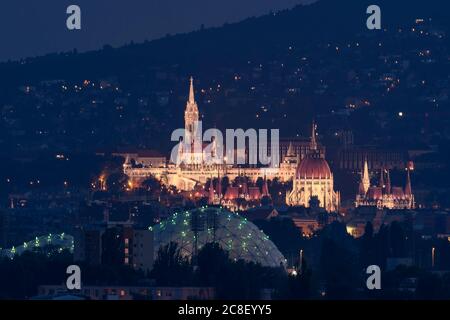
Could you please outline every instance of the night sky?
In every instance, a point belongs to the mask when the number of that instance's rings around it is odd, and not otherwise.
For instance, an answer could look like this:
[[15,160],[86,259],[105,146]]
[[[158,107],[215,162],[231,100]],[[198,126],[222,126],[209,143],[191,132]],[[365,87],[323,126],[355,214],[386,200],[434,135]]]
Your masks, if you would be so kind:
[[[25,0],[16,0],[12,1],[2,1],[0,12],[0,37],[1,41],[0,60],[14,59],[70,50],[75,48],[79,51],[93,50],[101,47],[106,44],[114,46],[119,46],[133,41],[140,42],[157,38],[165,35],[196,30],[203,24],[207,27],[212,26],[219,26],[226,22],[235,22],[251,16],[257,16],[267,13],[271,10],[277,10],[292,7],[297,4],[311,2],[311,0],[156,0],[129,0],[125,1],[99,0],[41,0],[37,1]],[[82,21],[82,31],[69,31],[66,27],[66,8],[73,3],[81,6]]]

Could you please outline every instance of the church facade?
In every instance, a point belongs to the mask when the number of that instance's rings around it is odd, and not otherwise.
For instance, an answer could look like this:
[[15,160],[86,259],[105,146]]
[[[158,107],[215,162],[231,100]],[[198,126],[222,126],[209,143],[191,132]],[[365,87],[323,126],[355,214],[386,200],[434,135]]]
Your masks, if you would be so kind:
[[200,115],[198,105],[195,99],[194,82],[192,78],[190,80],[189,95],[186,105],[184,115],[184,139],[183,143],[179,143],[177,152],[176,161],[167,161],[157,166],[146,166],[134,167],[132,164],[132,157],[127,157],[123,166],[124,172],[130,179],[133,185],[138,185],[144,180],[151,176],[155,177],[167,185],[175,185],[179,190],[186,191],[191,191],[200,185],[205,185],[211,177],[228,177],[231,182],[237,177],[243,176],[248,177],[251,182],[255,183],[258,178],[262,178],[272,180],[276,178],[283,182],[291,181],[295,175],[298,159],[292,150],[288,156],[284,157],[285,159],[275,166],[263,167],[244,165],[245,166],[224,163],[216,164],[206,161],[207,158],[214,157],[216,152],[220,152],[213,141],[209,147],[203,144],[201,135],[203,134],[198,126]]

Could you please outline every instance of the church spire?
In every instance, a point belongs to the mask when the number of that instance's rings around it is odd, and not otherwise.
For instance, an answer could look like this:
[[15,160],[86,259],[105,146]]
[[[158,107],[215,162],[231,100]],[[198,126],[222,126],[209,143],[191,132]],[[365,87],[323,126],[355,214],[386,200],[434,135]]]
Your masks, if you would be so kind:
[[365,194],[367,193],[370,186],[370,180],[368,166],[367,158],[365,158],[364,163],[364,165],[361,177],[360,188],[360,192],[361,194]]
[[129,154],[127,154],[125,160],[124,164],[126,165],[130,165],[131,163],[130,157]]
[[190,83],[189,98],[187,102],[184,116],[185,120],[185,136],[184,141],[186,145],[190,147],[190,149],[194,148],[198,148],[201,140],[201,133],[198,131],[199,127],[199,113],[197,104],[194,97],[193,79],[191,76]]
[[130,161],[130,156],[127,154],[125,161],[123,164],[123,168],[126,169],[131,168],[132,166],[131,159]]
[[288,149],[286,155],[288,157],[294,157],[295,155],[293,148],[292,141],[290,141]]
[[190,85],[189,98],[189,102],[190,104],[194,104],[195,102],[194,90],[194,86],[193,82],[194,80],[192,76],[190,78]]
[[410,196],[412,195],[412,191],[410,175],[410,171],[408,168],[407,171],[406,181],[405,190],[405,194],[406,196]]
[[311,150],[317,150],[316,133],[316,125],[314,121],[312,122],[312,126],[311,143],[311,147],[310,145]]
[[385,188],[386,194],[390,194],[391,192],[391,186],[390,175],[389,170],[387,170],[386,181],[386,190]]
[[186,104],[185,116],[190,113],[193,118],[193,120],[197,120],[198,122],[198,108],[197,104],[195,100],[194,87],[193,77],[190,77],[190,81],[189,96],[188,100]]

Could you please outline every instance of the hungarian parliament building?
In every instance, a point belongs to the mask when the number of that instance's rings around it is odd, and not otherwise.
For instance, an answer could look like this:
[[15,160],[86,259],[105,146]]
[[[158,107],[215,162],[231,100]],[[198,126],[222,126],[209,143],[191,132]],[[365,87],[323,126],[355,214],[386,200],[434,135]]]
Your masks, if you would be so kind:
[[[313,122],[310,141],[280,141],[279,145],[281,157],[279,163],[270,166],[252,165],[238,165],[226,162],[215,164],[205,161],[206,149],[212,153],[218,152],[213,140],[209,149],[205,147],[196,127],[199,120],[199,109],[195,99],[193,78],[190,82],[189,94],[184,113],[185,124],[184,129],[184,143],[180,142],[177,151],[176,161],[167,161],[165,157],[143,157],[136,153],[122,154],[126,159],[123,165],[124,172],[129,178],[133,185],[138,185],[149,177],[154,177],[166,185],[172,185],[181,191],[199,192],[208,199],[209,204],[223,205],[233,210],[245,210],[236,203],[243,203],[236,200],[259,201],[264,197],[271,197],[267,185],[267,180],[276,179],[281,182],[292,182],[292,189],[286,192],[286,204],[290,206],[300,206],[309,207],[312,199],[318,200],[319,206],[329,212],[337,212],[340,205],[340,193],[334,190],[334,179],[328,163],[325,158],[324,148],[316,140],[316,127]],[[356,205],[386,205],[390,207],[413,207],[412,193],[408,187],[401,191],[397,188],[388,186],[380,190],[376,187],[371,187],[365,167],[359,192],[357,196]],[[240,177],[246,177],[237,186],[233,185],[229,186],[226,192],[222,193],[221,188],[221,181],[226,176],[231,183]],[[264,180],[262,188],[257,187],[256,183],[259,178]],[[214,187],[212,179],[219,179]],[[197,145],[201,146],[199,151],[192,146]],[[204,191],[206,186],[210,192]]]
[[355,203],[355,207],[364,206],[375,206],[380,209],[384,208],[393,209],[413,209],[415,205],[414,195],[412,191],[410,175],[410,167],[406,168],[405,187],[397,186],[393,186],[391,182],[389,170],[381,169],[380,172],[380,177],[377,186],[371,185],[367,160],[365,159],[363,171],[361,175],[361,179],[359,184],[359,188]]

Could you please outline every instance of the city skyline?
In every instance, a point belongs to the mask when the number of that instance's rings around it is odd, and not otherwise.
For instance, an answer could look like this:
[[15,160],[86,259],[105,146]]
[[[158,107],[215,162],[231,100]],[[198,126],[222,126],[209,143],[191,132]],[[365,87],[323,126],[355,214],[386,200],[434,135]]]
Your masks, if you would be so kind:
[[[0,289],[0,300],[146,300],[148,305],[159,305],[158,300],[175,300],[164,307],[168,316],[214,316],[221,314],[278,315],[281,309],[277,300],[316,301],[348,300],[450,300],[450,21],[447,0],[409,1],[380,0],[375,5],[369,0],[319,0],[307,6],[294,6],[298,1],[226,2],[158,2],[137,0],[127,3],[81,0],[66,13],[67,0],[50,6],[48,1],[21,6],[9,2],[0,35],[8,43],[0,57],[50,53],[43,56],[0,63]],[[211,307],[217,299],[224,310]],[[203,300],[197,307],[190,300]]]

